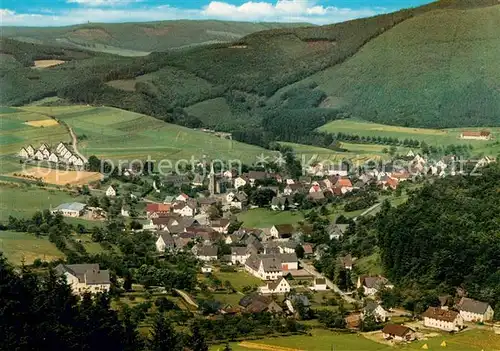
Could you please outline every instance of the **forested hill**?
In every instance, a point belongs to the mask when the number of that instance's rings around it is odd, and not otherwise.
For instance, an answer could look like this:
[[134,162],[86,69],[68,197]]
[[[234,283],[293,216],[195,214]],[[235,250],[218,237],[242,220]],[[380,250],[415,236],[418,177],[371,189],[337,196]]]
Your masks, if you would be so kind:
[[408,202],[396,208],[382,212],[378,220],[378,241],[385,270],[391,280],[403,286],[427,289],[438,289],[440,293],[446,292],[454,294],[456,286],[464,289],[471,297],[490,302],[492,306],[500,306],[500,172],[499,165],[493,165],[487,169],[482,169],[479,176],[454,177],[438,180],[412,195]]
[[110,52],[127,56],[143,55],[153,51],[161,51],[194,45],[210,44],[216,42],[231,42],[254,32],[277,28],[287,28],[310,25],[303,23],[262,23],[204,20],[179,20],[142,23],[93,23],[63,27],[47,27],[43,28],[29,27],[2,27],[2,37],[41,44],[85,48],[92,50]]
[[[444,127],[500,126],[500,67],[497,63],[500,51],[500,5],[497,0],[445,0],[412,9],[325,26],[272,29],[251,34],[235,41],[166,52],[155,52],[143,57],[128,58],[99,53],[89,58],[68,57],[66,63],[46,69],[35,70],[31,68],[37,56],[47,58],[47,50],[38,50],[38,45],[32,44],[28,53],[22,45],[7,45],[18,49],[17,55],[2,48],[0,75],[4,84],[0,94],[0,105],[21,105],[44,97],[57,95],[71,102],[112,106],[150,115],[175,123],[182,123],[191,127],[205,126],[232,132],[239,140],[265,146],[271,141],[280,140],[305,143],[312,143],[311,131],[332,119],[351,117],[388,124],[418,127]],[[315,145],[326,146],[331,140],[314,141]],[[29,59],[20,62],[24,52]]]

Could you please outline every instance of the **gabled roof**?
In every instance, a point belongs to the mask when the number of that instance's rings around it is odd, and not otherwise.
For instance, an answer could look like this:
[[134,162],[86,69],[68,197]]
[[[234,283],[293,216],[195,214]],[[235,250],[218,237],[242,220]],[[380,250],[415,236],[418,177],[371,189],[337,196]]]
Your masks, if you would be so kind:
[[53,210],[56,211],[65,211],[63,210],[72,211],[77,211],[79,212],[83,210],[86,206],[86,204],[77,202],[74,202],[70,203],[64,203],[58,206]]
[[231,255],[238,256],[242,256],[246,255],[247,251],[247,247],[231,247]]
[[211,223],[211,227],[214,228],[224,228],[230,224],[230,220],[229,219],[221,218],[223,219],[213,220]]
[[294,228],[293,225],[289,224],[280,224],[278,225],[274,225],[274,226],[278,232],[279,235],[287,234],[291,234],[294,232]]
[[372,288],[379,289],[381,288],[389,282],[386,278],[380,276],[374,277],[368,276],[364,276],[366,277],[361,277],[361,283],[368,288]]
[[352,187],[352,183],[350,179],[345,177],[341,177],[343,178],[338,179],[337,183],[335,185],[338,187]]
[[332,223],[328,225],[327,229],[326,229],[329,234],[329,235],[336,234],[337,234],[341,236],[346,232],[349,226],[348,224],[342,224]]
[[259,180],[268,178],[268,173],[261,171],[249,171],[247,175],[249,179],[252,179]]
[[165,244],[165,245],[170,246],[174,246],[175,244],[174,240],[171,234],[165,231],[162,231],[158,233],[159,235],[162,239]]
[[316,192],[309,193],[307,196],[309,199],[317,201],[318,200],[323,200],[325,197],[323,192],[319,191],[314,191]]
[[216,257],[218,252],[218,247],[216,246],[200,246],[197,248],[196,255],[197,257],[201,256]]
[[283,277],[281,277],[273,281],[269,281],[267,282],[267,286],[269,290],[273,291],[278,287],[282,280],[287,280]]
[[110,278],[108,270],[99,270],[99,264],[75,264],[71,265],[59,264],[55,269],[56,272],[60,274],[67,272],[76,277],[81,283],[92,284],[110,284]]
[[168,213],[170,210],[170,204],[156,203],[148,203],[146,206],[146,212],[151,213],[157,212],[161,212]]
[[380,305],[374,301],[368,300],[365,307],[364,306],[364,311],[368,312],[372,312],[376,310]]
[[413,331],[411,328],[401,325],[393,324],[386,324],[382,330],[383,335],[384,334],[394,335],[396,336],[403,337],[409,333]]
[[425,317],[438,320],[447,322],[451,322],[455,321],[455,320],[459,314],[460,313],[450,310],[444,310],[440,308],[436,307],[429,307],[421,316]]
[[483,314],[487,311],[489,304],[485,302],[479,301],[469,298],[463,297],[459,303],[457,307],[458,307],[459,311],[471,312],[472,313],[479,314]]

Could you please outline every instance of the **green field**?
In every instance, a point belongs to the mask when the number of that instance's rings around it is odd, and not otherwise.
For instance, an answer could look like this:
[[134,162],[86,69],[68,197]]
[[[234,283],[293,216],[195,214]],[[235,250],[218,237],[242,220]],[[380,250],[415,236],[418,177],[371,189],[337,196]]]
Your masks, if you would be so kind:
[[38,238],[31,234],[6,231],[0,231],[0,250],[10,262],[16,265],[21,264],[23,261],[27,264],[31,264],[37,257],[45,261],[51,261],[51,260],[64,257],[63,253],[58,250],[55,245],[48,241],[47,237],[42,237]]
[[[473,153],[477,154],[482,153],[496,155],[500,150],[500,144],[497,142],[500,137],[500,128],[496,127],[472,128],[434,129],[412,128],[393,126],[352,119],[335,120],[319,128],[320,131],[336,134],[340,132],[350,134],[362,136],[374,136],[398,138],[399,140],[410,139],[414,139],[435,146],[444,146],[452,144],[469,144],[473,146]],[[463,140],[458,138],[462,131],[479,131],[481,130],[487,130],[491,132],[493,136],[493,140],[489,141],[471,140]],[[390,147],[383,145],[342,143],[347,149],[354,150],[380,150]],[[398,153],[407,152],[408,148],[399,148]]]
[[[411,342],[413,343],[394,346],[390,346],[370,340],[359,334],[347,334],[337,333],[319,329],[312,329],[312,336],[302,335],[286,337],[267,338],[256,340],[249,340],[249,342],[280,347],[310,351],[324,351],[328,350],[345,351],[377,351],[400,350],[421,350],[423,345],[427,344],[429,350],[477,351],[494,351],[500,349],[500,336],[490,331],[478,330],[469,330],[455,335],[445,334],[428,339],[430,340]],[[230,345],[234,351],[244,351],[253,350],[239,345],[239,343],[234,343]],[[215,345],[210,348],[211,351],[222,350],[225,345]],[[440,346],[443,341],[447,342],[447,348]],[[255,348],[254,351],[264,351],[267,349],[261,349]]]
[[252,209],[238,214],[238,220],[243,222],[243,227],[256,228],[270,228],[274,225],[279,224],[295,224],[300,221],[304,220],[303,216],[300,212],[282,211],[274,211],[267,209],[260,208],[256,209]]
[[30,106],[22,108],[28,111],[50,115],[55,117],[68,124],[82,140],[79,144],[79,148],[86,156],[95,155],[101,158],[115,160],[123,160],[146,159],[150,155],[152,159],[159,160],[163,159],[175,161],[182,159],[190,160],[191,156],[200,161],[204,156],[208,159],[236,160],[238,159],[245,163],[254,163],[258,154],[269,152],[262,148],[238,142],[220,138],[206,133],[163,122],[157,119],[144,115],[108,107],[90,107],[84,106],[48,107]]
[[213,274],[223,282],[227,280],[231,282],[231,284],[237,291],[242,292],[244,286],[259,286],[263,285],[261,280],[249,274],[244,271],[239,271],[237,272],[217,272]]
[[[69,202],[81,201],[85,202],[85,199],[81,197],[74,197],[66,191],[52,189],[51,190],[20,184],[10,184],[0,183],[0,221],[6,221],[10,215],[20,218],[30,218],[35,212],[56,207],[62,203]],[[79,220],[83,222],[87,221]]]
[[60,141],[68,142],[70,137],[67,131],[63,126],[59,125],[40,127],[36,127],[25,124],[26,122],[44,120],[50,119],[50,117],[39,113],[27,111],[20,109],[0,108],[0,175],[18,170],[22,167],[21,166],[18,159],[14,157],[19,151],[21,147],[25,147],[31,144],[36,149],[40,144],[45,143],[49,145],[57,145]]

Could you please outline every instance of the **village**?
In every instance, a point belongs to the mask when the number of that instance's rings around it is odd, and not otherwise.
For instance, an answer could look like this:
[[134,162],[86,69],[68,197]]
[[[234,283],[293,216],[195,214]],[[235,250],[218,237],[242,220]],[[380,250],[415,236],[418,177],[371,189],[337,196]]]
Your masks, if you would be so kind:
[[[333,203],[361,203],[358,217],[374,214],[380,209],[380,200],[365,202],[368,193],[386,199],[402,189],[409,189],[425,180],[444,177],[464,171],[456,168],[453,157],[446,157],[433,163],[420,155],[410,152],[400,158],[406,161],[406,167],[396,166],[396,162],[386,165],[381,170],[374,167],[361,173],[349,168],[347,164],[331,165],[314,164],[307,169],[307,175],[295,179],[284,174],[262,170],[250,170],[240,175],[231,170],[216,175],[212,166],[207,176],[194,172],[188,176],[168,175],[163,178],[154,177],[150,194],[141,199],[140,193],[127,190],[127,184],[147,176],[125,168],[119,182],[114,179],[104,180],[101,184],[88,186],[111,202],[118,201],[122,204],[120,217],[141,222],[134,231],[150,231],[155,233],[157,254],[161,257],[182,254],[193,255],[199,263],[199,280],[213,283],[217,275],[228,272],[250,282],[231,303],[220,304],[211,314],[261,313],[284,314],[302,319],[305,310],[312,309],[319,297],[332,296],[348,306],[348,312],[343,323],[347,329],[365,331],[368,319],[375,324],[369,336],[380,342],[397,343],[424,340],[435,330],[454,333],[478,325],[490,325],[495,313],[491,305],[465,297],[439,296],[440,305],[430,307],[419,315],[396,308],[383,308],[380,292],[393,289],[393,285],[382,275],[365,275],[356,270],[357,258],[347,251],[336,257],[337,268],[348,273],[348,290],[342,290],[337,284],[315,268],[314,264],[323,257],[332,243],[343,241],[356,217],[346,220],[330,220],[326,228],[327,236],[323,243],[308,242],[315,222],[289,223],[277,223],[268,227],[245,227],[238,220],[238,214],[264,207],[271,213],[322,209]],[[108,291],[111,285],[108,271],[99,269],[99,264],[89,262],[85,264],[57,266],[57,270],[65,275],[74,293]],[[107,211],[92,203],[62,203],[51,210],[53,214],[59,213],[66,217],[106,220]],[[473,166],[480,167],[496,161],[486,156]],[[195,307],[199,305],[186,293],[181,293],[186,302]],[[168,189],[169,194],[164,196],[164,189]],[[164,201],[153,201],[160,196]],[[142,199],[145,207],[139,206]]]

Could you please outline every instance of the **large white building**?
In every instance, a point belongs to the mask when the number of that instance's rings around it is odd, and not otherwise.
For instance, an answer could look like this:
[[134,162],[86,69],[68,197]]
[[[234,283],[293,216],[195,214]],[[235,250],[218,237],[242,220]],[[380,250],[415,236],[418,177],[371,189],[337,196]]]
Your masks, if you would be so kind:
[[110,290],[111,285],[109,271],[107,270],[100,270],[99,264],[77,264],[71,265],[59,264],[55,269],[57,273],[65,277],[67,282],[70,286],[74,294],[81,295],[87,292],[94,293],[106,292]]
[[481,322],[493,320],[494,312],[492,308],[488,303],[467,298],[463,297],[457,306],[460,314],[465,321],[476,322]]
[[64,216],[69,217],[79,217],[84,214],[83,213],[86,207],[86,204],[77,202],[72,202],[74,203],[64,203],[58,206],[55,209],[51,210],[52,214],[60,213]]
[[245,268],[247,272],[263,280],[269,281],[270,280],[275,280],[284,275],[288,271],[298,269],[298,260],[296,254],[281,254],[259,255],[252,255],[245,261]]
[[424,319],[423,323],[425,327],[434,328],[440,329],[446,331],[458,331],[462,329],[464,325],[464,321],[460,313],[454,311],[441,309],[437,307],[429,307],[422,315]]

